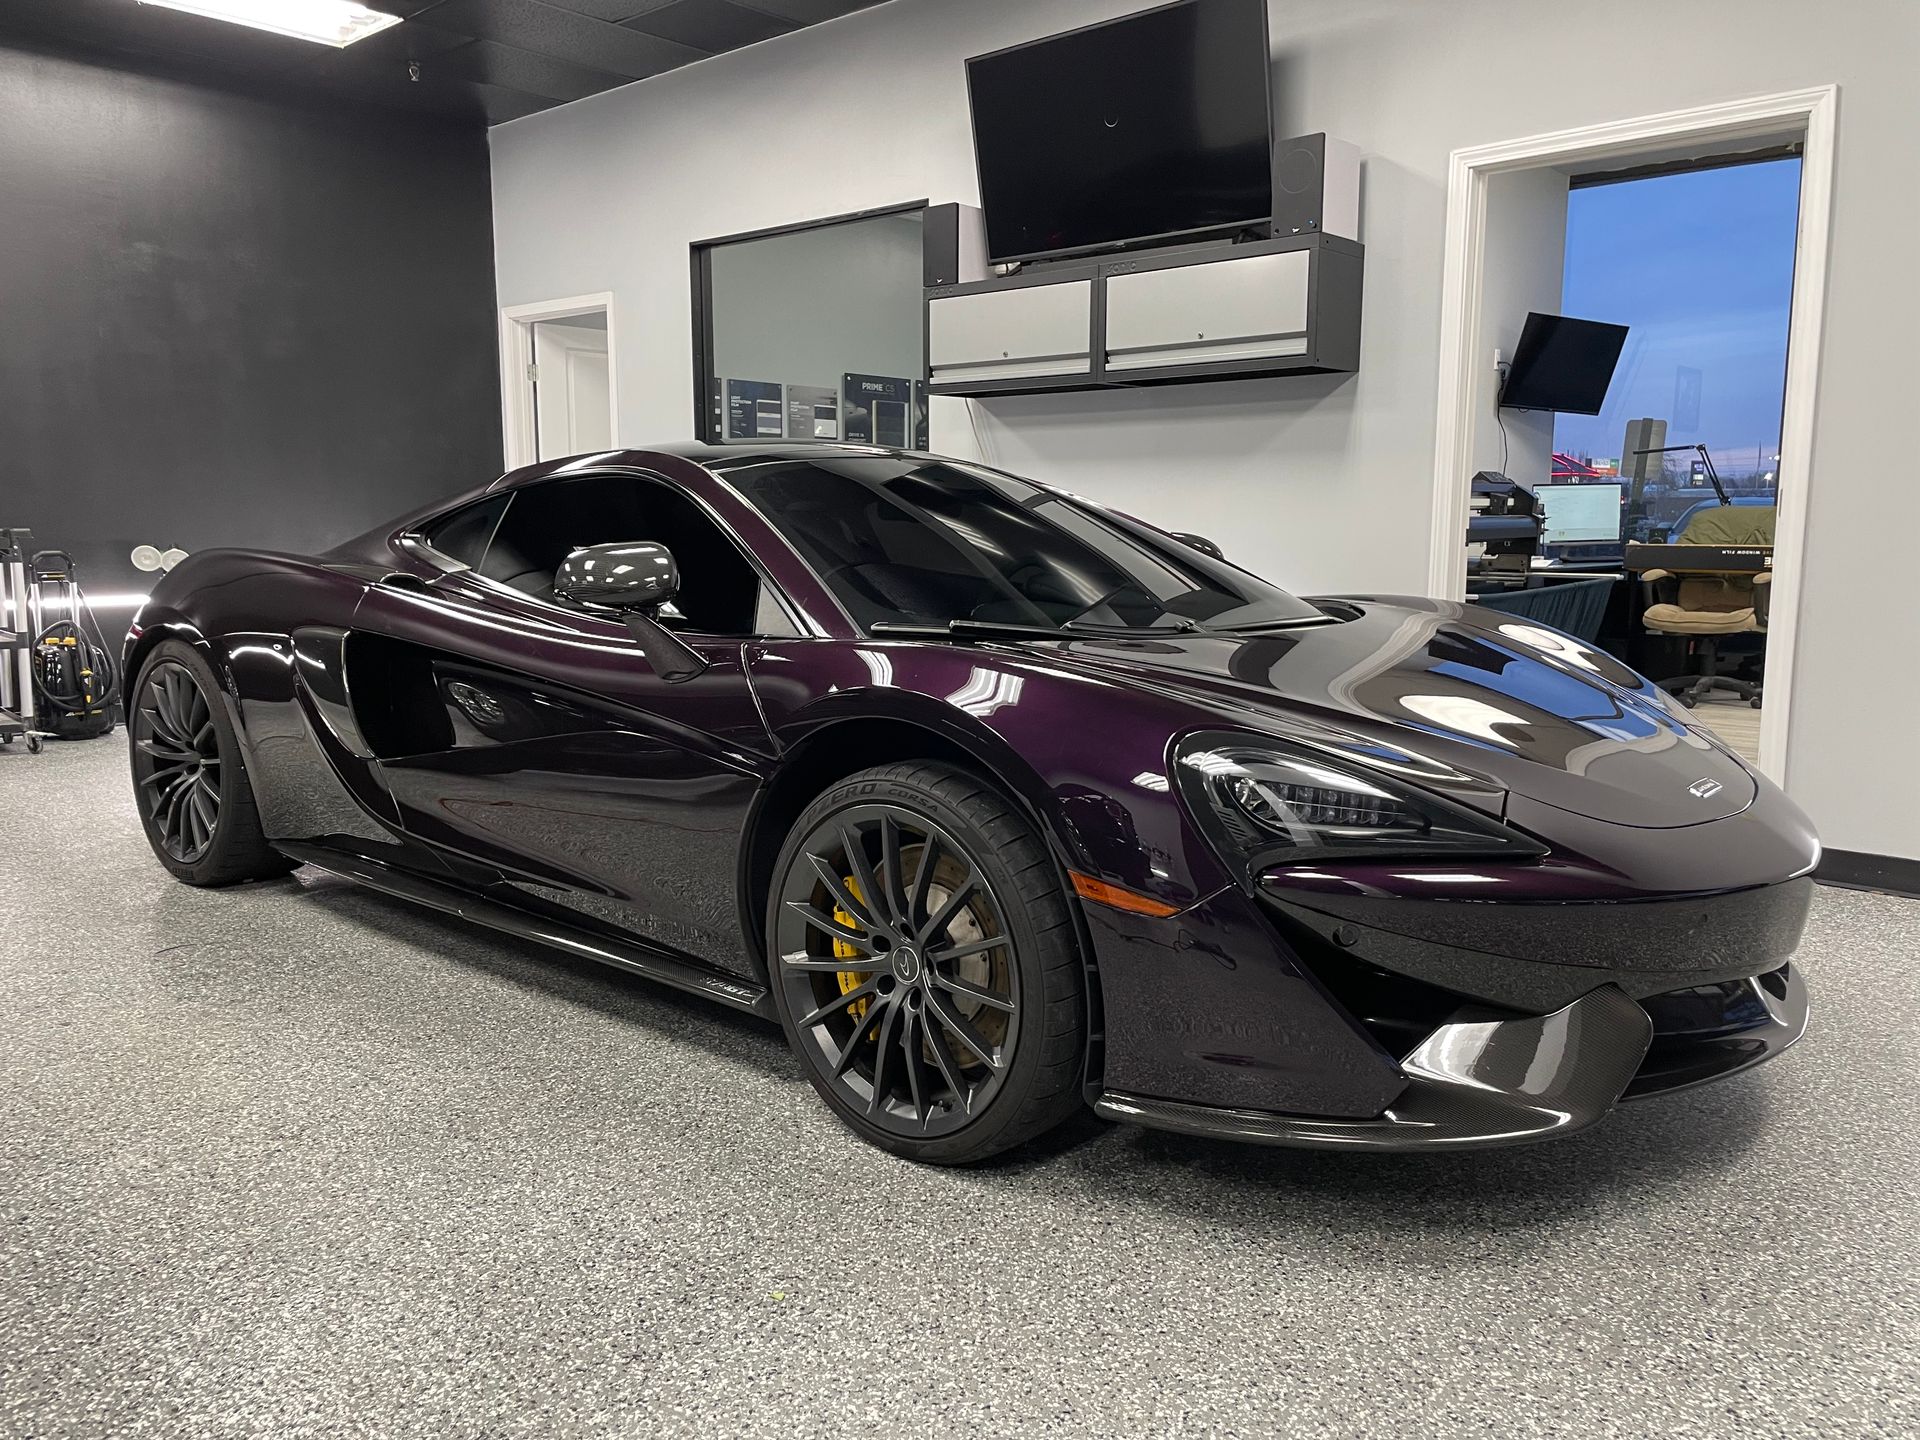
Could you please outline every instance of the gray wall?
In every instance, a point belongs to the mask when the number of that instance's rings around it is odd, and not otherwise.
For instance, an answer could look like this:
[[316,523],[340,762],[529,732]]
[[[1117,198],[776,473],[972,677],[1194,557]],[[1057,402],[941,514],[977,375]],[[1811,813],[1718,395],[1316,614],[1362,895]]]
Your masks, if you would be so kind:
[[[1561,309],[1565,252],[1568,185],[1566,176],[1549,168],[1490,176],[1487,197],[1487,237],[1481,305],[1483,332],[1507,362],[1512,358],[1528,312],[1555,313]],[[1555,416],[1547,411],[1498,410],[1499,375],[1489,351],[1476,377],[1476,398],[1472,418],[1474,469],[1501,471],[1530,488],[1549,479]]]
[[320,549],[437,495],[498,474],[501,448],[485,132],[389,115],[352,119],[31,52],[0,48],[0,525],[31,525],[40,545],[74,550],[91,591],[138,591],[151,583],[126,561],[133,544]]
[[[1447,161],[1454,148],[1771,91],[1837,82],[1842,96],[1823,375],[1810,488],[1811,529],[1787,781],[1836,847],[1920,857],[1920,668],[1911,664],[1916,613],[1913,555],[1920,519],[1908,419],[1920,387],[1920,287],[1911,283],[1915,213],[1913,63],[1920,50],[1920,7],[1907,0],[1856,0],[1811,14],[1798,0],[1618,0],[1596,6],[1517,0],[1275,0],[1271,7],[1279,126],[1290,133],[1322,128],[1361,145],[1368,295],[1360,375],[990,401],[977,410],[985,457],[1148,517],[1223,537],[1236,557],[1299,590],[1422,589],[1427,572]],[[1134,0],[898,0],[887,6],[501,127],[492,132],[499,285],[503,304],[605,290],[617,296],[622,436],[686,437],[691,425],[688,241],[919,197],[977,198],[961,64],[963,57],[1142,7]],[[964,406],[943,401],[933,412],[935,448],[977,453]],[[838,160],[807,165],[738,163],[746,149],[781,158],[796,141],[837,148]]]

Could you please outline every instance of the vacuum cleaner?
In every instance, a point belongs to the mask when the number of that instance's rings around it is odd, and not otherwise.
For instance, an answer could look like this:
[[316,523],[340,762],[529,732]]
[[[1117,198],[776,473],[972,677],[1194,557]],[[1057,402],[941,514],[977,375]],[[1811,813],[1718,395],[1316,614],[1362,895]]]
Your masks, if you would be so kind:
[[37,711],[36,730],[55,738],[75,740],[103,736],[113,731],[120,676],[105,633],[79,585],[71,555],[61,551],[43,550],[31,555],[28,578],[34,597],[33,610],[45,623],[32,642],[31,671]]

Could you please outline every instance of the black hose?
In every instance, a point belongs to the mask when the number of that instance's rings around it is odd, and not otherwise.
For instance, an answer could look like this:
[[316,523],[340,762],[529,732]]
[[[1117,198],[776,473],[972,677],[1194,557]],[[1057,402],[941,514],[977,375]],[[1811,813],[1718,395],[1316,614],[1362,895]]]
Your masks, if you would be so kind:
[[39,699],[52,709],[67,714],[90,713],[106,709],[118,695],[118,672],[105,647],[88,638],[76,620],[62,620],[45,627],[34,641],[35,649],[62,646],[59,637],[62,632],[71,632],[74,638],[73,657],[81,670],[90,669],[96,688],[91,693],[81,688],[77,675],[72,691],[63,693],[50,688],[46,680],[51,667],[36,664],[32,669],[34,689]]
[[[80,670],[91,669],[94,685],[91,699],[79,686],[78,676],[71,694],[57,694],[48,688],[41,665],[31,666],[35,694],[51,708],[65,714],[89,713],[107,710],[118,696],[120,677],[97,614],[79,586],[68,579],[69,618],[46,625],[34,642],[35,650],[54,645],[57,632],[70,631],[74,639],[74,657]],[[80,617],[82,607],[94,633],[90,639],[82,625]]]

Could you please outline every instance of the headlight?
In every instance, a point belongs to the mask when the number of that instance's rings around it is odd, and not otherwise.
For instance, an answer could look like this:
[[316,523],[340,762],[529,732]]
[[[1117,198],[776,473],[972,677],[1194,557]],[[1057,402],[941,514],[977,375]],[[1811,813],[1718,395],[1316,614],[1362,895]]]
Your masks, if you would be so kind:
[[1358,860],[1488,858],[1527,859],[1546,854],[1545,847],[1476,810],[1357,766],[1276,742],[1223,734],[1190,736],[1175,749],[1174,771],[1182,796],[1201,830],[1247,883],[1265,866],[1328,859]]

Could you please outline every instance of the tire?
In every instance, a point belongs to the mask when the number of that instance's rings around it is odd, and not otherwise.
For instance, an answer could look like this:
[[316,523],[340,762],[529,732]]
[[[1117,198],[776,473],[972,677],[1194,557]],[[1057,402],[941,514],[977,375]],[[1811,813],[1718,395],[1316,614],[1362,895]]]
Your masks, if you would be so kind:
[[196,886],[215,887],[280,876],[294,868],[295,862],[273,850],[264,836],[238,741],[221,688],[210,665],[195,647],[179,640],[165,640],[152,649],[128,694],[128,738],[135,803],[147,840],[163,866],[179,880]]
[[942,763],[902,762],[866,770],[838,782],[801,813],[781,849],[768,902],[769,980],[784,1030],[822,1098],[856,1133],[880,1148],[929,1164],[975,1163],[1043,1133],[1080,1110],[1087,1023],[1084,964],[1069,902],[1047,846],[1015,807],[979,777]]

